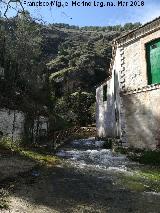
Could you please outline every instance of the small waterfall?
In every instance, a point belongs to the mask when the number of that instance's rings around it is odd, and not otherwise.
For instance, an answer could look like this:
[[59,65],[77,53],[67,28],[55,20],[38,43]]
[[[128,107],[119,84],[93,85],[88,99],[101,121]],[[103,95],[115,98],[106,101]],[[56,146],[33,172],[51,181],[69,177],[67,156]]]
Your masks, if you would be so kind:
[[131,164],[131,163],[127,158],[126,156],[118,153],[113,152],[111,149],[105,149],[103,148],[105,141],[98,141],[93,138],[88,138],[90,139],[83,139],[75,140],[66,145],[62,148],[57,151],[56,155],[64,159],[68,164],[76,167],[77,168],[95,169],[111,172],[109,171],[115,172],[113,171],[124,172],[128,172],[127,165]]

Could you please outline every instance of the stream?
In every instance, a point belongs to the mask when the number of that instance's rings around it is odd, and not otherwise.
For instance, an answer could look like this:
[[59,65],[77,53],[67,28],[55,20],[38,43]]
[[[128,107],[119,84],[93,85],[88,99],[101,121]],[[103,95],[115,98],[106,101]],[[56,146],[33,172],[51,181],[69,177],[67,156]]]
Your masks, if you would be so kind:
[[106,173],[126,173],[130,174],[131,173],[130,168],[134,168],[133,167],[138,165],[137,163],[129,161],[125,155],[118,153],[114,152],[110,149],[104,149],[103,147],[105,142],[103,141],[97,141],[93,138],[88,138],[90,139],[83,139],[71,141],[70,143],[65,145],[63,148],[59,149],[56,155],[61,158],[66,160],[64,162],[66,166],[70,166],[86,170],[93,170],[101,172],[105,174]]
[[[44,166],[28,172],[23,175],[19,175],[18,179],[11,184],[10,196],[7,198],[9,201],[10,209],[0,209],[0,213],[73,213],[153,213],[160,213],[160,195],[159,191],[160,187],[160,179],[154,179],[151,175],[146,178],[144,174],[148,173],[138,173],[145,170],[146,166],[131,161],[124,155],[116,153],[109,149],[104,149],[104,141],[96,141],[94,138],[84,139],[71,141],[65,144],[58,149],[56,154],[61,160],[57,164],[50,166]],[[147,167],[149,174],[154,169],[151,167]],[[156,172],[159,174],[157,169]]]
[[[145,212],[152,213],[160,213],[160,193],[155,191],[146,184],[149,183],[142,180],[140,181],[134,178],[137,170],[143,168],[143,166],[135,162],[129,160],[125,155],[118,153],[113,152],[111,149],[103,149],[104,141],[97,141],[93,138],[88,139],[84,139],[76,140],[70,142],[66,144],[57,151],[56,155],[61,158],[63,162],[62,165],[63,168],[70,168],[73,173],[71,179],[67,181],[72,181],[72,191],[77,190],[77,187],[75,187],[74,183],[79,185],[79,192],[77,197],[80,197],[87,193],[91,200],[94,202],[100,201],[101,205],[98,210],[94,209],[86,211],[77,211],[80,212],[119,212],[123,213],[128,212],[134,212],[141,213]],[[82,177],[87,177],[84,181]],[[153,184],[151,182],[151,187]]]

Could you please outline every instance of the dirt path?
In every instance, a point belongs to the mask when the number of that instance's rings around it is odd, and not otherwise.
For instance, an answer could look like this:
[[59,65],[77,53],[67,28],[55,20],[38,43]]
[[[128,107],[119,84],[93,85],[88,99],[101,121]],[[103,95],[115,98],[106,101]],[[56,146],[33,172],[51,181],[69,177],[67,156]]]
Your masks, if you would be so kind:
[[[33,170],[18,177],[16,181],[9,183],[14,186],[10,192],[9,200],[10,202],[10,210],[2,210],[1,213],[58,213],[88,213],[92,212],[99,213],[125,213],[129,212],[140,213],[160,213],[160,195],[156,193],[139,192],[127,189],[122,185],[116,185],[116,179],[113,173],[106,172],[106,170],[96,166],[91,166],[93,162],[99,162],[97,155],[98,155],[97,150],[90,150],[91,146],[80,151],[81,155],[78,156],[77,149],[74,148],[70,153],[68,146],[65,150],[60,150],[59,155],[63,155],[64,160],[62,164],[55,167],[45,168],[44,167],[36,170]],[[117,158],[110,159],[110,163],[114,163],[115,168],[123,161],[123,157],[117,156]],[[102,151],[98,150],[101,152],[101,161],[103,160]],[[94,154],[94,159],[92,154]]]

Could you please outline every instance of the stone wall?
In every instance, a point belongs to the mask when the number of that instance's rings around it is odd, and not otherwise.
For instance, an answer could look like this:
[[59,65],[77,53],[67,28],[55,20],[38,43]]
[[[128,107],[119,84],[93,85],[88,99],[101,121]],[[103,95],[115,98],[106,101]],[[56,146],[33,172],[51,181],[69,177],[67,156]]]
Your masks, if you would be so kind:
[[160,89],[156,89],[148,91],[134,94],[123,95],[122,97],[125,113],[125,124],[126,138],[128,142],[128,145],[134,147],[139,148],[143,148],[154,149],[160,145]]
[[131,44],[128,46],[124,48],[124,52],[125,64],[124,63],[125,71],[125,88],[126,90],[130,89],[134,89],[140,86],[144,86],[146,85],[146,81],[141,71],[141,63],[140,58],[141,54],[140,45],[140,41],[136,41],[135,43]]
[[12,137],[14,140],[20,138],[23,133],[24,123],[24,113],[16,110],[14,111],[15,110],[4,109],[0,109],[0,130],[2,135],[3,133],[3,136]]
[[[26,115],[22,112],[15,110],[4,109],[0,109],[0,136],[9,137],[10,137],[14,140],[21,138],[24,132],[25,116]],[[34,124],[32,129],[33,133],[33,138],[35,141],[36,137],[43,136],[47,136],[48,132],[48,125],[49,127],[48,117],[43,116],[39,116],[38,118],[34,120]]]
[[147,69],[146,50],[146,45],[147,43],[152,41],[153,40],[160,38],[160,30],[157,31],[152,33],[144,36],[141,38],[137,40],[133,40],[132,43],[131,43],[124,45],[124,68],[123,75],[125,75],[125,90],[133,90],[139,87],[142,87],[147,85],[148,84]]
[[[127,145],[137,148],[142,148],[155,149],[156,147],[160,147],[160,84],[148,85],[146,50],[146,44],[156,39],[160,38],[160,19],[156,19],[155,21],[147,24],[137,30],[132,32],[125,36],[123,36],[115,41],[114,45],[114,60],[112,60],[110,71],[111,71],[112,75],[111,79],[105,83],[109,85],[108,98],[106,103],[102,101],[103,95],[103,85],[97,88],[97,117],[96,119],[98,136],[105,137],[116,136],[115,131],[120,129],[120,139]],[[116,111],[118,111],[119,121],[115,121],[115,117]]]
[[138,39],[132,39],[132,41],[125,43],[120,47],[124,50],[121,55],[124,59],[124,63],[122,65],[123,69],[120,75],[120,85],[122,97],[120,101],[121,103],[120,115],[122,140],[124,142],[128,142],[128,145],[138,148],[147,148],[154,149],[159,143],[157,138],[159,133],[158,126],[160,126],[160,113],[158,113],[158,106],[160,103],[160,89],[159,85],[148,85],[147,67],[146,52],[146,44],[156,39],[160,38],[160,29],[146,34],[145,33]]

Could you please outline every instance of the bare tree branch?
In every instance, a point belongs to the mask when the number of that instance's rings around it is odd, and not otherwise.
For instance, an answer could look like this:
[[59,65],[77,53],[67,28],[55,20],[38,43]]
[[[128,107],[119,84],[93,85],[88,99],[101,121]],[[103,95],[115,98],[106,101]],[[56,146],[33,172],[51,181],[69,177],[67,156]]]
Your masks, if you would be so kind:
[[[23,6],[21,0],[9,0],[8,2],[4,0],[0,0],[0,2],[1,2],[6,5],[6,7],[5,11],[3,15],[4,15],[4,17],[8,19],[7,14],[7,13],[9,9],[10,8],[11,8],[17,11],[17,13],[21,13],[25,11]],[[10,5],[12,3],[16,3],[17,5],[17,2],[20,6],[22,10],[23,11],[17,10],[17,8]]]

